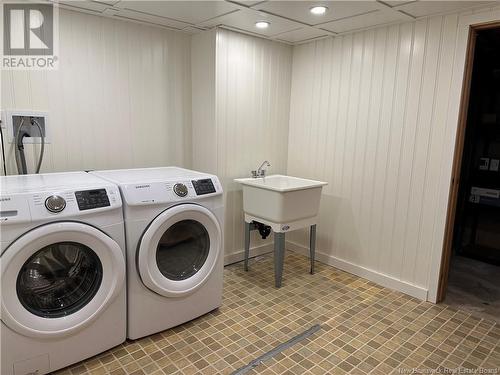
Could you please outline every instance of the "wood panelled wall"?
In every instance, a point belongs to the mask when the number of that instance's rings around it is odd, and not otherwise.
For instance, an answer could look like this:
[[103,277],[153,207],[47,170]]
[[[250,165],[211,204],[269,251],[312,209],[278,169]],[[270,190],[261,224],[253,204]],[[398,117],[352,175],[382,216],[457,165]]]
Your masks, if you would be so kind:
[[[265,158],[272,163],[269,173],[281,173],[329,181],[322,198],[317,246],[320,260],[423,299],[434,300],[441,254],[468,28],[472,24],[500,18],[500,7],[479,11],[441,16],[344,35],[293,47],[221,29],[192,37],[156,28],[61,10],[60,25],[60,69],[52,72],[6,71],[1,76],[1,108],[6,109],[48,111],[52,136],[42,171],[57,171],[178,165],[218,174],[224,187],[226,200],[225,235],[226,263],[241,259],[243,243],[242,189],[232,179],[249,175]],[[288,234],[289,248],[303,252],[308,245],[307,231]],[[252,239],[256,251],[270,250],[269,239],[263,243],[254,232]],[[8,145],[8,171],[15,174],[12,143]],[[29,164],[32,171],[39,146],[28,147]]]
[[[51,142],[46,148],[42,171],[49,172],[91,169],[129,168],[147,166],[179,165],[189,167],[191,163],[191,97],[190,36],[157,28],[69,11],[60,9],[60,60],[59,69],[55,71],[3,71],[1,78],[1,110],[35,110],[48,111]],[[6,148],[8,173],[17,173],[14,160],[13,145],[8,142]],[[34,170],[39,147],[28,145],[26,149],[30,171]]]
[[[414,22],[379,28],[301,45],[294,48],[288,155],[288,174],[328,181],[321,201],[321,216],[318,228],[320,259],[331,264],[424,299],[429,289],[436,289],[434,270],[440,259],[458,113],[456,109],[461,87],[460,65],[463,61],[462,51],[456,45],[464,42],[463,30],[468,13],[434,17]],[[307,231],[289,235],[290,247],[303,251],[308,244]],[[493,15],[492,10],[483,11],[486,19]]]
[[[225,30],[219,29],[216,36],[216,106],[215,123],[217,140],[216,145],[216,173],[221,180],[225,190],[226,200],[225,247],[228,262],[241,259],[243,246],[243,220],[241,187],[233,182],[234,178],[249,176],[251,171],[257,168],[266,158],[272,165],[269,169],[269,173],[282,173],[286,172],[287,158],[288,134],[292,57],[292,50],[290,46]],[[260,247],[261,251],[268,249],[269,238],[264,243],[254,231],[252,238],[252,247]]]

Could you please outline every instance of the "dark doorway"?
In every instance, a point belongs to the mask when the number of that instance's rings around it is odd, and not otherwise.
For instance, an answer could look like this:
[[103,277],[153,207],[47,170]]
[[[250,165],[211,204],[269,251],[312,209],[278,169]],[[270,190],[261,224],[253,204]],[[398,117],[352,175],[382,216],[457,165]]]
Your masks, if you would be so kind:
[[473,49],[472,73],[470,77],[470,88],[468,104],[466,120],[457,197],[453,225],[449,271],[448,288],[444,302],[455,307],[467,310],[473,314],[492,319],[497,316],[500,322],[500,28],[490,28],[475,31],[475,45]]

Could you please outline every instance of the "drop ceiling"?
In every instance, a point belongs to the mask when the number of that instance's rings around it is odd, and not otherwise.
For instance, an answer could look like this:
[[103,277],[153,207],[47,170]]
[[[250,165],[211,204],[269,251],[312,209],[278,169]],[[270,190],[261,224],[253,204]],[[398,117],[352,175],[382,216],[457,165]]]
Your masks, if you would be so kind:
[[[190,33],[194,33],[215,27],[223,27],[291,44],[300,43],[314,39],[351,32],[383,25],[410,21],[424,17],[486,6],[497,3],[493,1],[385,1],[360,1],[356,0],[344,1],[279,1],[275,0],[261,1],[234,1],[230,0],[210,1],[169,1],[142,1],[122,0],[100,1],[62,1],[50,0],[65,8],[115,18],[145,23],[166,28]],[[324,15],[311,15],[310,8],[317,5],[322,5],[328,8]],[[257,29],[254,24],[258,21],[269,21],[269,27],[265,29]]]

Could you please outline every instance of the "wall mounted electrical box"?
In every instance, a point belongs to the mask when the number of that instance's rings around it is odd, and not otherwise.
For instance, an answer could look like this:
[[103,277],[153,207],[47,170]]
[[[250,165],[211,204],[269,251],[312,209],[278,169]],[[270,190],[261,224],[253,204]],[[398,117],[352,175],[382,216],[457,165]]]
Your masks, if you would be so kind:
[[40,127],[44,136],[45,143],[50,143],[50,132],[48,118],[48,112],[40,111],[4,111],[2,115],[2,121],[7,129],[8,135],[9,143],[15,143],[15,139],[19,132],[25,134],[23,141],[24,144],[34,144],[41,143],[41,139],[40,130],[36,124],[40,125]]

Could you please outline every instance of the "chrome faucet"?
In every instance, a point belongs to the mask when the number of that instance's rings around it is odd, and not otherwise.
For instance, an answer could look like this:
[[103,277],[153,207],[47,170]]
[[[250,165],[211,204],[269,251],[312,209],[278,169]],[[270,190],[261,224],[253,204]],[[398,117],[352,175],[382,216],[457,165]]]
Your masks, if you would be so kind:
[[266,173],[266,171],[265,167],[270,167],[271,165],[266,159],[257,170],[253,170],[251,171],[252,177],[253,178],[265,177]]

